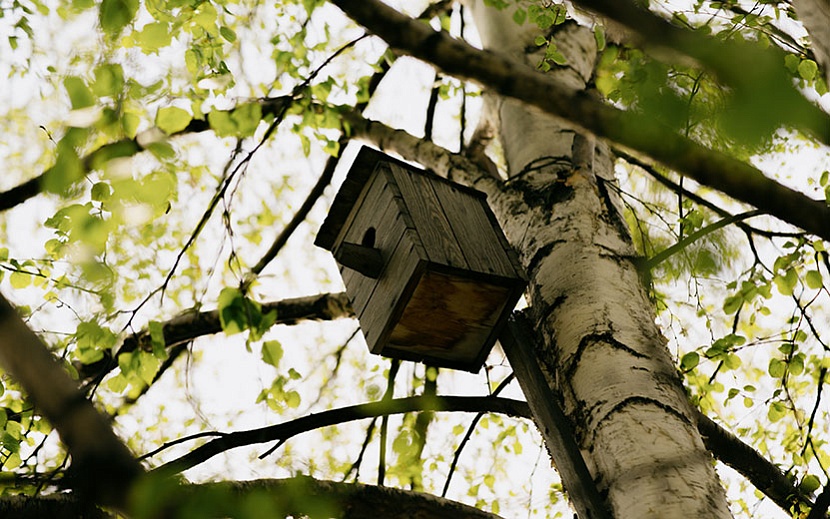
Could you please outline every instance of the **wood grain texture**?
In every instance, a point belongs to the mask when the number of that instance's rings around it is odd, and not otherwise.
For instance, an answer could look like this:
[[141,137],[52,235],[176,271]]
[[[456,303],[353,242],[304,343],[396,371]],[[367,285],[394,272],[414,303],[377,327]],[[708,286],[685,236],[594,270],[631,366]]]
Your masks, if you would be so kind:
[[502,242],[497,235],[502,231],[494,226],[486,214],[486,201],[479,197],[472,196],[446,183],[432,182],[431,186],[439,202],[459,244],[463,251],[471,270],[514,278],[517,274],[507,255]]
[[431,187],[430,179],[415,171],[392,164],[390,168],[395,182],[403,196],[403,200],[412,219],[427,253],[429,260],[433,262],[458,268],[469,269],[469,264],[438,199]]
[[411,242],[404,237],[399,242],[387,266],[386,273],[378,280],[373,293],[360,316],[360,324],[371,353],[380,353],[384,345],[393,324],[399,317],[414,288],[413,285],[426,266],[426,262],[417,255]]
[[483,283],[469,279],[462,275],[452,275],[428,270],[421,278],[391,334],[387,350],[399,352],[411,359],[430,358],[430,363],[441,366],[443,360],[467,366],[475,363],[477,359],[485,357],[494,343],[488,339],[508,301],[509,287]]
[[[359,205],[355,207],[347,225],[343,230],[335,245],[337,251],[343,242],[361,243],[367,230],[371,227],[375,229],[374,247],[379,251],[384,263],[379,276],[384,276],[387,265],[404,231],[403,221],[398,218],[399,208],[382,175],[375,174],[366,187],[366,193],[361,196]],[[340,264],[340,269],[343,280],[356,315],[360,317],[375,288],[378,281]]]

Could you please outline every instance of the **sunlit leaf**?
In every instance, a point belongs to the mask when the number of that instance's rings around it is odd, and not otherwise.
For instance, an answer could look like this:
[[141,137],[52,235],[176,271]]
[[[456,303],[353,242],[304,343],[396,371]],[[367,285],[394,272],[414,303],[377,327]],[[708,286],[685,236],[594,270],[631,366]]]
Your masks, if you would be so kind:
[[63,84],[70,98],[70,101],[73,109],[80,109],[92,106],[95,104],[95,97],[90,89],[82,79],[74,76],[71,76],[64,79]]
[[103,30],[111,36],[117,36],[125,26],[131,23],[137,12],[139,4],[138,0],[102,0],[99,12],[99,21]]
[[274,340],[272,341],[265,341],[262,346],[262,353],[261,353],[263,361],[272,366],[278,367],[284,353],[281,343],[278,341]]
[[156,116],[156,126],[164,132],[170,135],[185,129],[192,119],[190,113],[183,109],[174,106],[172,107],[164,107],[159,109]]

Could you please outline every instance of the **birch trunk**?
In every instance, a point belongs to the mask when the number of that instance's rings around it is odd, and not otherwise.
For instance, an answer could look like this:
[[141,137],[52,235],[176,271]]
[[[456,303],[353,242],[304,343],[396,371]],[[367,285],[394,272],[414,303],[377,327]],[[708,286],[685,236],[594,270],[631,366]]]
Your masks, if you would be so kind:
[[[493,107],[511,179],[502,193],[489,199],[511,243],[517,248],[532,280],[529,290],[532,316],[543,345],[537,359],[553,391],[559,395],[595,481],[615,518],[730,518],[724,493],[699,434],[679,376],[655,320],[655,313],[632,260],[634,252],[616,191],[612,155],[607,146],[532,107],[513,100],[498,100]],[[540,32],[513,23],[510,11],[498,11],[473,1],[473,14],[484,46],[536,65],[540,57],[532,40]],[[571,22],[557,28],[553,38],[569,64],[551,72],[568,85],[584,88],[593,71],[596,49],[592,32]]]
[[802,22],[810,37],[812,47],[817,61],[823,70],[825,79],[830,85],[830,0],[794,0],[792,4],[799,18]]

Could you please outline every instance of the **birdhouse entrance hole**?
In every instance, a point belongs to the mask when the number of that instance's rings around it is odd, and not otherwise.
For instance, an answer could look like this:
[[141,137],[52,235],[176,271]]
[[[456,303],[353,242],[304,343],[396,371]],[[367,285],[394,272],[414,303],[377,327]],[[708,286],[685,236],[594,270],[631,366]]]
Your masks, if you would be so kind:
[[376,231],[374,227],[369,227],[365,232],[361,241],[361,245],[368,247],[374,247],[376,235]]

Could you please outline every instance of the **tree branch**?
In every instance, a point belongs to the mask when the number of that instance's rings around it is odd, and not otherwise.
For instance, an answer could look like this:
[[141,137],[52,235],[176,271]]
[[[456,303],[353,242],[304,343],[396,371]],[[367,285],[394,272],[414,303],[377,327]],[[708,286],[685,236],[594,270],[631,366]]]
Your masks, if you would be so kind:
[[305,416],[285,423],[250,430],[228,433],[201,446],[188,453],[153,470],[153,472],[168,475],[176,474],[200,464],[214,456],[231,449],[248,445],[288,439],[301,433],[320,428],[366,418],[419,411],[486,412],[500,413],[516,417],[530,418],[530,412],[525,402],[510,399],[487,397],[431,396],[418,396],[356,405]]
[[[277,315],[276,324],[292,325],[306,320],[327,321],[354,316],[351,305],[345,292],[340,293],[328,293],[263,303],[262,308],[263,313],[275,311]],[[205,335],[215,334],[222,331],[218,310],[211,310],[202,312],[194,311],[185,312],[163,323],[162,327],[166,347],[171,347]],[[77,367],[82,380],[99,380],[117,366],[117,355],[141,349],[152,352],[152,342],[149,330],[143,330],[126,338],[114,356],[110,352],[105,352],[104,358],[94,363]]]
[[[777,47],[763,48],[759,45],[741,41],[731,40],[720,41],[698,32],[676,26],[629,0],[577,0],[579,5],[614,20],[635,32],[646,45],[653,48],[670,49],[693,59],[713,71],[721,80],[735,89],[734,96],[750,98],[752,112],[752,124],[772,125],[774,129],[783,124],[789,124],[807,131],[826,144],[830,144],[830,122],[827,115],[798,92],[784,66],[784,52]],[[741,63],[752,63],[752,67],[741,67]]]
[[715,456],[719,461],[731,467],[750,481],[756,488],[762,492],[788,514],[794,505],[802,505],[807,508],[812,508],[813,504],[809,496],[805,494],[775,466],[750,446],[703,414],[698,411],[697,416],[698,428],[706,446]]
[[[152,502],[141,504],[142,512],[157,512],[156,517],[171,517],[186,510],[205,510],[205,503],[209,503],[211,517],[238,512],[246,503],[257,502],[257,513],[264,513],[263,506],[269,511],[279,512],[279,516],[328,517],[356,519],[408,519],[416,517],[427,517],[431,519],[455,519],[460,517],[472,519],[500,519],[498,516],[461,503],[429,494],[373,485],[319,480],[305,476],[284,479],[264,479],[249,481],[228,481],[174,486],[175,493],[159,493]],[[18,519],[114,519],[114,515],[90,506],[71,494],[56,494],[47,496],[0,496],[0,516]]]
[[643,269],[648,271],[675,254],[681,251],[696,241],[713,232],[726,226],[763,214],[761,211],[756,210],[726,217],[703,228],[689,235],[646,260],[643,265]]
[[561,84],[529,67],[493,52],[478,50],[424,24],[416,22],[376,0],[331,0],[351,17],[385,40],[392,47],[435,65],[448,73],[460,78],[474,80],[505,96],[518,99],[540,108],[598,136],[639,151],[703,184],[749,204],[820,237],[830,240],[830,208],[822,201],[814,200],[767,177],[759,170],[728,155],[708,149],[675,133],[668,128],[652,120],[605,105],[581,90]]
[[[139,134],[135,139],[124,139],[103,145],[85,156],[81,159],[84,175],[88,174],[102,164],[112,159],[132,156],[145,150],[143,134]],[[41,193],[44,180],[51,174],[51,167],[39,175],[19,185],[0,193],[0,212],[19,205]],[[275,115],[281,111],[287,103],[294,102],[290,95],[273,98],[268,98],[257,101],[262,107],[262,116]],[[203,132],[211,129],[207,121],[194,119],[185,128],[168,136],[172,137]],[[222,112],[231,113],[238,108]],[[150,130],[145,134],[150,136]]]
[[149,511],[166,513],[168,517],[180,511],[204,508],[204,503],[210,503],[211,515],[235,514],[247,503],[257,503],[256,511],[263,515],[263,507],[275,517],[293,517],[367,519],[408,519],[412,518],[453,519],[460,517],[474,519],[500,519],[498,516],[458,502],[440,498],[434,495],[380,486],[319,480],[304,475],[287,479],[267,479],[241,482],[231,481],[179,486],[175,498],[166,503],[158,503]]
[[114,433],[108,422],[83,395],[60,364],[41,341],[20,318],[7,300],[0,295],[0,360],[5,370],[13,376],[27,392],[41,412],[58,432],[72,458],[72,464],[67,475],[68,484],[79,491],[80,495],[100,503],[123,509],[126,503],[128,489],[144,471],[127,448]]
[[55,494],[46,496],[7,495],[0,497],[0,517],[6,517],[18,519],[42,519],[46,517],[50,519],[116,519],[115,515],[106,512],[83,501],[71,494]]

